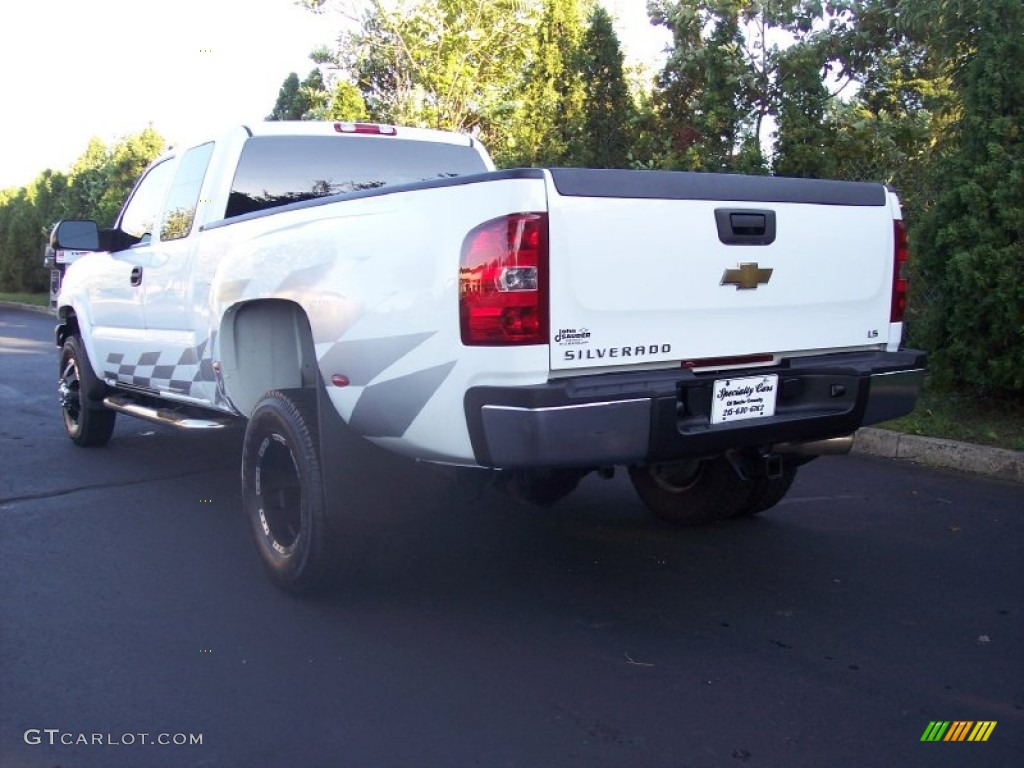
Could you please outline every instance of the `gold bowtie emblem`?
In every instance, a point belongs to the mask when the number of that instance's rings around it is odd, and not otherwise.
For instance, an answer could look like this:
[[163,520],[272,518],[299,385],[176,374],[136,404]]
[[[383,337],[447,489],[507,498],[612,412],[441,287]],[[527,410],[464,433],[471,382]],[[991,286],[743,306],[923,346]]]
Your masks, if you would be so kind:
[[738,269],[725,269],[720,285],[732,285],[741,290],[747,290],[756,289],[758,286],[769,282],[773,272],[772,268],[759,269],[759,263],[741,263]]

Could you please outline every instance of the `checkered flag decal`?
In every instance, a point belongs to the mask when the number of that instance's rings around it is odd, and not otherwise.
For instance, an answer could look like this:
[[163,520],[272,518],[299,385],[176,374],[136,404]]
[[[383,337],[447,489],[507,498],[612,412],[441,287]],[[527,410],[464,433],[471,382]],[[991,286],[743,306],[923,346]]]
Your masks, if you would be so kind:
[[197,397],[196,386],[216,381],[216,375],[213,369],[211,351],[215,335],[193,348],[186,348],[175,361],[166,351],[144,352],[135,361],[127,360],[124,353],[110,353],[106,361],[104,376],[119,383],[156,391],[166,390],[183,395]]

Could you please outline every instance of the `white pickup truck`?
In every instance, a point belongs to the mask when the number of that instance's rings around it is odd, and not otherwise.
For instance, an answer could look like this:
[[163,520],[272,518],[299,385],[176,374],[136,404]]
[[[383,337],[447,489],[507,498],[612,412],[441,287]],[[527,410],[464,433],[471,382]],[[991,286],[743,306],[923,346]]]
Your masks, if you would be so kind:
[[59,395],[68,435],[82,447],[109,441],[117,411],[193,430],[245,424],[241,473],[244,504],[259,552],[278,585],[296,592],[311,589],[331,571],[331,532],[346,526],[323,482],[346,465],[326,439],[342,428],[393,452],[425,461],[486,470],[518,497],[538,503],[556,502],[592,470],[607,477],[623,465],[644,503],[663,518],[688,525],[759,513],[783,498],[799,465],[820,454],[846,452],[857,427],[907,414],[914,406],[926,365],[923,353],[899,349],[906,292],[906,240],[897,197],[883,185],[693,173],[568,169],[495,170],[483,147],[467,136],[399,127],[336,123],[267,123],[238,128],[217,140],[171,151],[146,170],[110,231],[79,220],[56,225],[51,247],[92,251],[68,269],[58,301]]

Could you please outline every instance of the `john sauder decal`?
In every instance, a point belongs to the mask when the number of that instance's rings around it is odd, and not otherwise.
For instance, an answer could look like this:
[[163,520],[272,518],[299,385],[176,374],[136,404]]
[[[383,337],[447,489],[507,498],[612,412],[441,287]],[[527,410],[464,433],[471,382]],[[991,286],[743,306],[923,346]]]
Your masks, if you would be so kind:
[[588,344],[591,335],[588,329],[584,328],[577,329],[575,328],[563,328],[558,331],[554,338],[554,342],[563,346],[572,345],[583,345]]

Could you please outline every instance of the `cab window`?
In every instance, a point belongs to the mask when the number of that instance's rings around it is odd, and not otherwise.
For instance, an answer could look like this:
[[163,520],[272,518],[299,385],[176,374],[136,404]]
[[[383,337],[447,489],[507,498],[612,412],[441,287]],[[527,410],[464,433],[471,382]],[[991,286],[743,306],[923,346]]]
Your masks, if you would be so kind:
[[194,220],[203,181],[214,146],[212,142],[191,149],[186,152],[178,166],[167,197],[160,232],[160,239],[164,241],[187,237],[191,231]]
[[147,242],[152,235],[157,217],[171,179],[172,163],[168,160],[152,167],[143,177],[137,185],[123,212],[119,226],[120,230],[141,242]]
[[471,146],[380,137],[286,136],[249,137],[243,149],[230,193],[225,218],[232,217],[325,196],[370,190],[385,186],[448,178],[487,171],[486,166],[478,153]]

